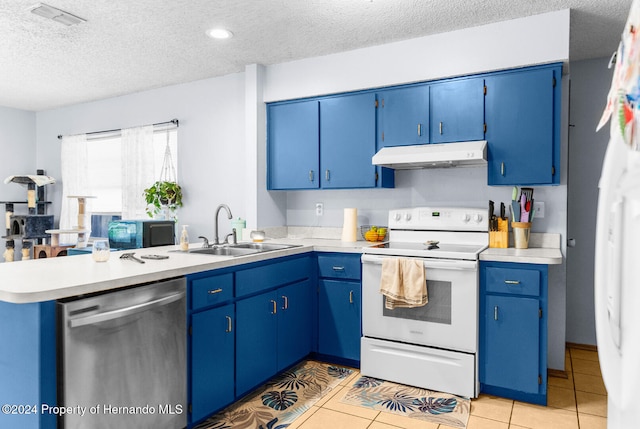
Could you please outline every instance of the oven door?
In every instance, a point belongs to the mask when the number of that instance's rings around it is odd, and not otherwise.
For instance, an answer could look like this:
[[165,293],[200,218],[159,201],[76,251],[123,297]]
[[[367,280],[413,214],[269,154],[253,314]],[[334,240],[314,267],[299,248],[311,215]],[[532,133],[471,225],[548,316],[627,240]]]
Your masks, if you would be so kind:
[[365,255],[362,258],[362,301],[363,333],[365,337],[395,341],[473,353],[477,352],[478,324],[478,262],[474,261],[416,258],[423,261],[425,268],[428,298],[428,302],[424,307],[387,309],[384,305],[384,297],[379,291],[383,259],[394,256]]

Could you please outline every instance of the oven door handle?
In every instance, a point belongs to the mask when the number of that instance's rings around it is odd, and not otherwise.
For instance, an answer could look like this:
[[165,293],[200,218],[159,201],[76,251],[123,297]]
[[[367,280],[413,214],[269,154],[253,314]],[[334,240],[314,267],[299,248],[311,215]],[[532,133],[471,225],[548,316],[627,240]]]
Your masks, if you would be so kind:
[[[477,269],[478,265],[478,261],[458,260],[430,259],[417,258],[409,258],[412,259],[417,259],[422,261],[425,268],[438,269],[472,271]],[[361,258],[362,264],[368,264],[381,265],[383,260],[390,257],[364,254]]]

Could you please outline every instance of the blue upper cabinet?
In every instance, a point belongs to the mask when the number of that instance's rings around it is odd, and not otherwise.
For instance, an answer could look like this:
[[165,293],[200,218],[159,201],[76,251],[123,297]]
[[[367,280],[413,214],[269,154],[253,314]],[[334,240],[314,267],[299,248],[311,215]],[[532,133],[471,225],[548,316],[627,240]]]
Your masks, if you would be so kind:
[[319,102],[315,100],[307,101],[270,105],[267,110],[268,120],[268,158],[267,162],[268,174],[268,189],[316,189],[320,187],[319,166]]
[[370,161],[376,150],[376,123],[375,92],[355,94],[294,102],[277,103],[269,105],[267,109],[268,132],[267,149],[268,157],[267,162],[268,190],[319,189],[393,187],[393,175],[385,174],[379,175]]
[[378,93],[378,129],[377,133],[378,143],[378,148],[393,146],[412,145],[429,143],[429,85],[418,85],[409,87],[390,89]]
[[375,93],[361,93],[350,95],[320,99],[320,152],[321,188],[372,188],[376,186],[376,170],[371,160],[375,153],[376,145],[375,131],[376,125]]
[[486,77],[487,92],[485,99],[487,128],[486,137],[488,144],[488,185],[525,185],[558,184],[560,177],[559,171],[561,70],[560,66],[547,66],[533,69],[490,75]]
[[479,140],[484,140],[484,78],[478,77],[457,79],[440,83],[435,83],[430,86],[430,143],[438,143]]

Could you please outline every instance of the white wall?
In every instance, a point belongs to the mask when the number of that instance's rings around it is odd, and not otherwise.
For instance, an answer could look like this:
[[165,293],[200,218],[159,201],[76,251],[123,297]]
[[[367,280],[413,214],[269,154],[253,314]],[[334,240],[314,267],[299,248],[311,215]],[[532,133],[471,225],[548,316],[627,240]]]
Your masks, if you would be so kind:
[[[36,148],[36,136],[35,132],[36,114],[32,112],[4,107],[0,107],[0,182],[0,201],[27,201],[27,190],[25,186],[13,183],[3,184],[4,179],[11,175],[17,175],[36,174],[37,169],[46,169],[46,167],[37,165],[35,156]],[[14,205],[15,213],[28,213],[27,205]],[[0,213],[2,213],[2,236],[5,236],[4,205],[0,205]],[[5,240],[0,238],[0,255],[5,251]],[[0,261],[5,261],[1,257]]]
[[[85,103],[37,113],[37,165],[47,169],[49,175],[60,178],[60,141],[56,136],[130,127],[166,121],[176,118],[181,122],[178,131],[179,152],[178,179],[184,190],[184,207],[178,212],[179,224],[190,224],[190,238],[195,241],[200,234],[212,238],[214,212],[218,204],[225,203],[229,205],[235,217],[246,217],[244,191],[246,186],[244,102],[244,73],[157,89],[99,101]],[[51,211],[58,217],[60,213],[61,187],[56,187],[56,192],[49,195],[54,204]],[[220,215],[220,235],[230,232],[230,221]]]
[[569,57],[569,9],[507,21],[346,52],[274,65],[267,67],[264,98],[266,102],[408,83],[538,64],[567,61]]

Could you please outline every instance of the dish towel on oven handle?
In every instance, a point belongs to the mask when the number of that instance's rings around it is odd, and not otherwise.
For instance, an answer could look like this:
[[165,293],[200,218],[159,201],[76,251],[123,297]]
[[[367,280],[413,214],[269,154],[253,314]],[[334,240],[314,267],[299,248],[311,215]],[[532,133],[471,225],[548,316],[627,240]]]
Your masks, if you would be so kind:
[[401,308],[411,308],[425,306],[428,302],[425,269],[422,261],[420,260],[405,258],[384,258],[382,264],[382,271],[380,285],[380,293],[385,296],[385,307],[388,309]]

